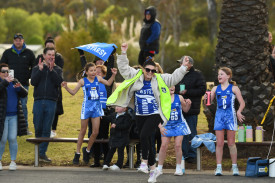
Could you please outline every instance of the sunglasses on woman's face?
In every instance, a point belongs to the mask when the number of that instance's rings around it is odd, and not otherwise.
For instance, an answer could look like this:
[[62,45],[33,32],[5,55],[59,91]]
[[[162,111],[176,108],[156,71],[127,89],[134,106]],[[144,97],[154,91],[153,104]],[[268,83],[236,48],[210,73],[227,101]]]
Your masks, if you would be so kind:
[[1,73],[9,73],[9,70],[1,70]]
[[158,72],[154,69],[150,70],[152,69],[146,68],[145,67],[146,72],[150,73],[149,72],[154,73]]

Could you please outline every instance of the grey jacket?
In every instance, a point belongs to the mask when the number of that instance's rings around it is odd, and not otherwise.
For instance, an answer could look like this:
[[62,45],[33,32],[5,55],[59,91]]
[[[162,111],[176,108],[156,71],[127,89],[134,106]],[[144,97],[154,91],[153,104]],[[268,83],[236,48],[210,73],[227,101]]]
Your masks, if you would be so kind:
[[[131,104],[129,105],[131,99],[134,95],[135,91],[139,90],[143,87],[144,75],[142,74],[139,79],[136,80],[134,84],[130,86],[122,92],[120,96],[116,101],[114,105],[116,105],[124,107],[131,106]],[[120,73],[125,80],[133,78],[139,71],[129,66],[129,61],[126,55],[118,55],[117,58],[117,65]],[[180,82],[184,76],[188,71],[187,71],[185,66],[182,66],[174,71],[172,74],[161,74],[161,77],[168,87],[174,86]],[[164,122],[164,126],[165,125],[169,119],[166,119],[166,118],[163,113],[160,106],[160,94],[157,80],[155,75],[151,80],[151,84],[154,95],[155,98],[159,107],[160,116]]]

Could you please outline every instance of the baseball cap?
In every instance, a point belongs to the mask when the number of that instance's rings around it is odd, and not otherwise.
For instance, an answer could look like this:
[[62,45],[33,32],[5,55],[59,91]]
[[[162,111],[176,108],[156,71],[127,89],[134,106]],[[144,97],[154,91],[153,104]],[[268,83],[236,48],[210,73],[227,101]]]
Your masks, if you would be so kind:
[[21,33],[17,33],[14,35],[14,39],[20,38],[18,39],[24,39],[22,34]]

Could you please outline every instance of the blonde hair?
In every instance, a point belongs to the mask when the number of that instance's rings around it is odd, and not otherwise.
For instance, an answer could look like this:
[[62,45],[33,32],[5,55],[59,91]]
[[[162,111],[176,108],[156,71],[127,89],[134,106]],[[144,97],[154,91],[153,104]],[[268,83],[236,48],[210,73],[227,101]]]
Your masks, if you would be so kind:
[[161,67],[159,63],[155,62],[157,71],[157,73],[163,74],[164,73],[162,68]]
[[100,68],[102,73],[103,77],[105,77],[107,73],[107,67],[104,65],[97,65],[96,68]]
[[235,81],[232,80],[232,70],[230,68],[226,67],[222,67],[218,69],[221,70],[226,73],[226,74],[230,76],[229,81],[229,83],[235,85],[236,86],[237,85]]

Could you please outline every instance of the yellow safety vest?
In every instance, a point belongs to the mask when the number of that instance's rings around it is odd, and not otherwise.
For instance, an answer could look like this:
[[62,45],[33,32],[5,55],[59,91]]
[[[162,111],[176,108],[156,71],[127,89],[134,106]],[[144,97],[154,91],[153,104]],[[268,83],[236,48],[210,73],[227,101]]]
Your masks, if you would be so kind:
[[[167,119],[168,120],[170,119],[171,107],[171,98],[170,94],[169,89],[163,80],[160,75],[155,73],[157,80],[160,93],[160,103],[161,109],[164,115]],[[142,75],[142,70],[140,70],[135,77],[132,78],[124,81],[120,84],[112,94],[107,100],[107,105],[113,105],[120,96],[123,90],[127,89],[130,86]]]

